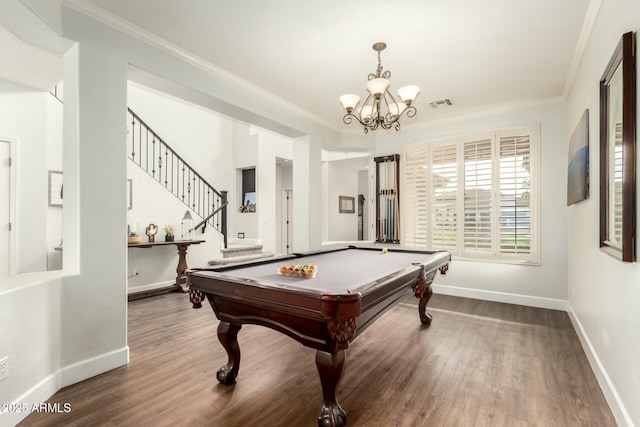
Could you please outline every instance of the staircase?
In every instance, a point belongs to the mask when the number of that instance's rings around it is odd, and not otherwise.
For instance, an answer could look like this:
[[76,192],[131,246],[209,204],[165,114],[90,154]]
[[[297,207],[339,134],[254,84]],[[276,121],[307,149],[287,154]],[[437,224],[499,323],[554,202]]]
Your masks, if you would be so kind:
[[137,115],[128,107],[127,146],[128,158],[177,198],[202,219],[193,229],[202,228],[203,233],[208,224],[222,234],[224,239],[224,248],[227,248],[227,191],[217,191],[188,164]]
[[262,252],[262,244],[243,244],[233,243],[228,245],[228,247],[221,250],[223,257],[222,259],[216,259],[208,262],[209,265],[222,265],[230,263],[249,261],[264,258],[272,257],[275,254],[268,252]]

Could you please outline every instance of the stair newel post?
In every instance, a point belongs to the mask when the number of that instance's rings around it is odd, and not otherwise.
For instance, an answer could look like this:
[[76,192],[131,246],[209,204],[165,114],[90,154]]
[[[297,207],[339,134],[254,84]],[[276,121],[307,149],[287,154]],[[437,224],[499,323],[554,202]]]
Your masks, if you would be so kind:
[[227,248],[227,197],[228,191],[221,191],[221,202],[222,202],[221,206],[223,206],[221,214],[221,233],[223,234],[224,244],[224,248]]

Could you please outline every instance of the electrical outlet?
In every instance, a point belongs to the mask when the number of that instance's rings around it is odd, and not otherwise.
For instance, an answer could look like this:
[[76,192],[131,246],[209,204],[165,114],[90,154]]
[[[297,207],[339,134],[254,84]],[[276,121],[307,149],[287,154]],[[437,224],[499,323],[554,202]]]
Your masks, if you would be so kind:
[[8,356],[6,356],[1,359],[0,360],[0,382],[8,378]]

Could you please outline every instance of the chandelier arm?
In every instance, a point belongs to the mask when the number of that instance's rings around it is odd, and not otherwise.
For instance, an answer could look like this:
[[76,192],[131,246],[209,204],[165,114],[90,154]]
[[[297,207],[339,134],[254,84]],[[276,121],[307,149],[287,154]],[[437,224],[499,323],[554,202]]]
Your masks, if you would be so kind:
[[392,117],[389,104],[389,100],[387,98],[388,95],[395,104],[395,101],[393,97],[389,91],[387,91],[383,96],[386,109],[386,114],[384,115],[384,119],[385,123],[392,123]]
[[395,98],[391,92],[389,87],[387,90],[388,97],[389,96],[394,104],[398,102],[396,100]]
[[[353,108],[349,108],[346,115],[342,118],[345,124],[351,124],[354,119],[363,126],[365,134],[380,127],[386,130],[393,128],[397,131],[401,130],[399,119],[405,115],[410,118],[414,117],[417,113],[417,109],[412,105],[403,102],[405,105],[401,113],[400,110],[402,104],[398,103],[388,88],[389,83],[387,83],[387,88],[381,95],[373,96],[370,92],[357,113],[353,115]],[[376,72],[368,74],[368,81],[379,78],[390,80],[391,74],[390,70],[384,70],[381,61],[381,51],[386,48],[385,42],[378,42],[373,45],[373,49],[377,52],[378,62]],[[381,106],[386,107],[386,112],[383,114]],[[389,105],[393,105],[393,110],[398,114],[392,114],[392,109]],[[379,98],[383,98],[382,102]]]
[[406,113],[406,114],[408,118],[413,118],[417,113],[417,109],[412,105],[413,106],[408,106],[399,117]]
[[343,122],[348,125],[352,123],[354,120],[358,122],[362,125],[366,127],[369,126],[358,117],[352,113],[348,113],[343,116]]

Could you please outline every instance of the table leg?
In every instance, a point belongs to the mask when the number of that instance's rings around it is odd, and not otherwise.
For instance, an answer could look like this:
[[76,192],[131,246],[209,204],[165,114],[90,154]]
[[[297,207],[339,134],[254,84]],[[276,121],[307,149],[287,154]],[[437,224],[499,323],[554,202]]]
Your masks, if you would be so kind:
[[218,326],[217,332],[220,343],[222,344],[226,351],[228,356],[228,362],[218,370],[216,375],[219,382],[225,385],[230,385],[235,383],[238,374],[240,362],[240,351],[237,339],[237,335],[242,326],[243,325],[236,325],[221,321]]
[[323,404],[318,419],[318,427],[341,427],[346,425],[346,413],[340,406],[336,398],[336,390],[340,383],[343,374],[346,357],[344,350],[339,350],[334,354],[327,353],[318,350],[316,354],[316,364],[321,381],[323,396]]
[[176,280],[176,285],[178,289],[185,292],[189,290],[182,286],[182,278],[185,272],[188,267],[187,265],[186,258],[187,249],[189,245],[185,244],[177,243],[177,248],[179,257],[178,264],[176,271],[177,275]]
[[432,321],[432,315],[426,312],[426,307],[428,302],[431,298],[433,293],[431,285],[427,285],[426,291],[424,292],[422,297],[420,298],[418,307],[420,319],[422,324],[426,325],[430,325]]
[[431,298],[433,293],[431,285],[432,279],[430,278],[426,278],[422,275],[412,286],[414,293],[415,297],[419,299],[418,312],[419,310],[419,316],[422,324],[429,326],[432,322],[432,318],[431,314],[426,312],[426,307],[428,302]]

